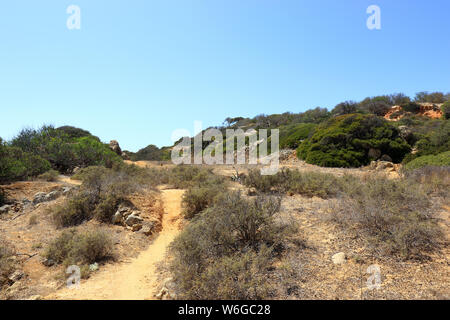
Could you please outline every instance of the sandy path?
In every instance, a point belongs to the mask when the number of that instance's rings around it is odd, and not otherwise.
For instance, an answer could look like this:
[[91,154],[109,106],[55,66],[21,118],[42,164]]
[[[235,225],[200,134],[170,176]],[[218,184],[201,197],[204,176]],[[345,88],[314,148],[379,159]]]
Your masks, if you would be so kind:
[[181,201],[183,190],[174,190],[162,190],[162,196],[165,212],[162,223],[162,230],[146,250],[140,253],[138,257],[127,263],[115,265],[113,264],[102,267],[100,271],[86,281],[82,281],[78,289],[72,289],[64,288],[53,294],[47,297],[47,299],[65,299],[88,300],[106,299],[115,300],[133,300],[154,299],[158,288],[157,273],[156,269],[158,263],[164,260],[166,253],[166,249],[180,231]]

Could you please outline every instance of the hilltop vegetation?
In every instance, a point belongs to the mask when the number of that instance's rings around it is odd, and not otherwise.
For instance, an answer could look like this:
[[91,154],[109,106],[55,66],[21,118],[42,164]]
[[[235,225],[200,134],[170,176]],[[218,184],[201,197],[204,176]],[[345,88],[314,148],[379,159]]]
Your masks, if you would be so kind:
[[114,163],[119,163],[123,160],[107,146],[108,145],[101,142],[98,137],[91,135],[88,131],[68,126],[57,128],[50,126],[44,126],[37,130],[33,129],[24,129],[15,137],[9,142],[0,141],[0,182],[6,182],[19,180],[23,180],[34,177],[47,171],[53,169],[63,173],[71,173],[76,166],[82,168],[88,166],[99,165],[107,167],[112,167]]

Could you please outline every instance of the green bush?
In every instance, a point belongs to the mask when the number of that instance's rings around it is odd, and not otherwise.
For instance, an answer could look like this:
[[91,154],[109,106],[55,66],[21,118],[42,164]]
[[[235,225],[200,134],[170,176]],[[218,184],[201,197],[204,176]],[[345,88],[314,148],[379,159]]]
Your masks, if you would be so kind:
[[281,149],[287,148],[292,149],[296,149],[301,141],[309,137],[309,136],[316,126],[315,124],[311,123],[301,123],[299,124],[285,126],[278,128],[280,129],[279,144]]
[[219,186],[205,186],[203,187],[197,186],[188,189],[183,196],[182,203],[184,208],[183,212],[185,217],[189,219],[193,217],[200,212],[212,205],[217,197],[225,190]]
[[405,164],[405,169],[408,170],[421,168],[427,166],[450,166],[450,151],[449,151],[434,155],[428,155],[419,157]]
[[411,149],[404,139],[401,138],[397,129],[385,120],[372,115],[350,114],[333,118],[318,126],[311,138],[304,140],[297,150],[297,155],[308,163],[328,167],[359,167],[367,164],[372,160],[369,155],[370,148],[379,150],[381,154],[385,154],[390,156],[394,162],[400,162],[403,158]]
[[411,102],[401,105],[402,110],[406,112],[417,113],[419,112],[421,108],[420,105],[414,102]]
[[426,92],[420,92],[416,94],[415,99],[416,102],[420,102],[437,103],[442,103],[446,101],[447,97],[441,92],[434,92],[430,93]]
[[248,200],[244,199],[239,192],[225,193],[213,206],[198,214],[186,227],[170,246],[174,258],[171,262],[171,269],[181,298],[190,299],[250,299],[265,298],[267,291],[263,284],[268,285],[267,276],[274,257],[283,247],[283,243],[293,231],[295,227],[290,223],[283,223],[275,218],[275,214],[280,210],[281,198],[267,197]]
[[115,163],[121,162],[121,157],[116,154],[105,144],[100,142],[98,138],[88,134],[88,132],[81,129],[70,127],[64,127],[57,129],[51,126],[44,126],[38,130],[30,129],[23,129],[11,142],[11,146],[19,148],[24,151],[40,157],[49,161],[53,169],[63,172],[70,172],[76,167],[85,167],[95,165],[101,165],[111,167]]
[[52,169],[38,176],[38,180],[39,179],[46,181],[51,182],[57,181],[57,180],[59,176],[59,172],[55,170]]
[[450,119],[450,101],[448,101],[444,103],[441,107],[442,112],[443,114],[442,118],[445,120],[446,120]]
[[19,148],[9,146],[0,139],[0,183],[5,183],[20,180],[25,180],[31,177],[34,177],[50,169],[50,163],[39,156],[23,151]]
[[362,111],[359,106],[359,104],[353,101],[347,101],[339,104],[335,106],[331,112],[332,116],[338,116],[357,113]]
[[59,236],[50,243],[46,249],[44,255],[45,258],[53,260],[56,264],[73,265],[82,264],[80,265],[90,264],[106,260],[112,257],[113,245],[111,238],[105,231],[89,231],[82,233],[78,233],[75,229],[71,229],[62,232]]

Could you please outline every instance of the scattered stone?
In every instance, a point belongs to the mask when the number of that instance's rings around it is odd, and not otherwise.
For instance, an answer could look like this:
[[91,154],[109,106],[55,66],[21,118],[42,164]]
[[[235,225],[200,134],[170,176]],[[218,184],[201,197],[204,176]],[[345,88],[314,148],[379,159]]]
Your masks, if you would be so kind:
[[35,194],[33,198],[33,204],[35,204],[35,205],[39,203],[44,202],[45,200],[46,193],[42,192],[39,192]]
[[152,230],[154,228],[149,227],[151,226],[145,225],[145,227],[144,225],[140,231],[140,233],[142,233],[147,236],[149,236],[153,233]]
[[143,224],[134,224],[132,227],[132,231],[135,232],[141,230],[143,226],[141,225]]
[[49,193],[44,197],[45,201],[51,201],[56,199],[62,194],[58,191],[53,191]]
[[95,264],[90,264],[89,266],[89,270],[93,272],[93,271],[97,271],[99,268],[99,267],[98,263],[93,263]]
[[63,195],[67,195],[72,189],[71,187],[63,187],[62,189],[62,193]]
[[119,155],[123,154],[122,153],[122,151],[120,147],[118,142],[115,140],[111,140],[109,146],[112,151]]
[[50,267],[56,264],[56,262],[52,259],[44,259],[42,262],[43,265],[49,267]]
[[335,265],[337,265],[345,263],[346,257],[345,253],[343,252],[339,252],[332,256],[332,260]]
[[22,271],[20,270],[16,270],[13,274],[8,277],[9,280],[13,282],[16,282],[23,278],[26,274]]
[[0,209],[0,214],[8,213],[8,212],[11,208],[11,206],[9,205],[3,205],[5,206],[1,206]]
[[122,213],[118,210],[113,216],[112,219],[112,223],[115,224],[122,224],[123,222],[123,217]]
[[131,214],[126,218],[125,223],[128,226],[132,226],[136,224],[140,224],[143,220],[141,217]]

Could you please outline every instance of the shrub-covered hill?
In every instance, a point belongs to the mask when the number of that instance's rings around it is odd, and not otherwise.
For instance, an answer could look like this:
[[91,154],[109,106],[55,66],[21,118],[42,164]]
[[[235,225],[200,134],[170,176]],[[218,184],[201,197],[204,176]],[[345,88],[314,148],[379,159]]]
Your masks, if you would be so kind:
[[24,129],[15,137],[9,142],[0,141],[0,182],[6,182],[26,179],[40,174],[52,168],[63,173],[71,172],[76,167],[85,167],[95,165],[99,165],[110,167],[115,163],[122,161],[121,157],[111,150],[108,145],[101,142],[98,137],[91,135],[88,131],[68,126],[57,128],[50,126],[44,126],[39,129]]
[[349,114],[332,118],[318,126],[311,137],[301,143],[298,149],[298,155],[307,162],[313,164],[330,167],[357,167],[368,164],[372,160],[376,159],[383,155],[387,155],[395,162],[400,162],[411,149],[407,142],[399,136],[399,131],[385,120],[373,115],[355,114]]

